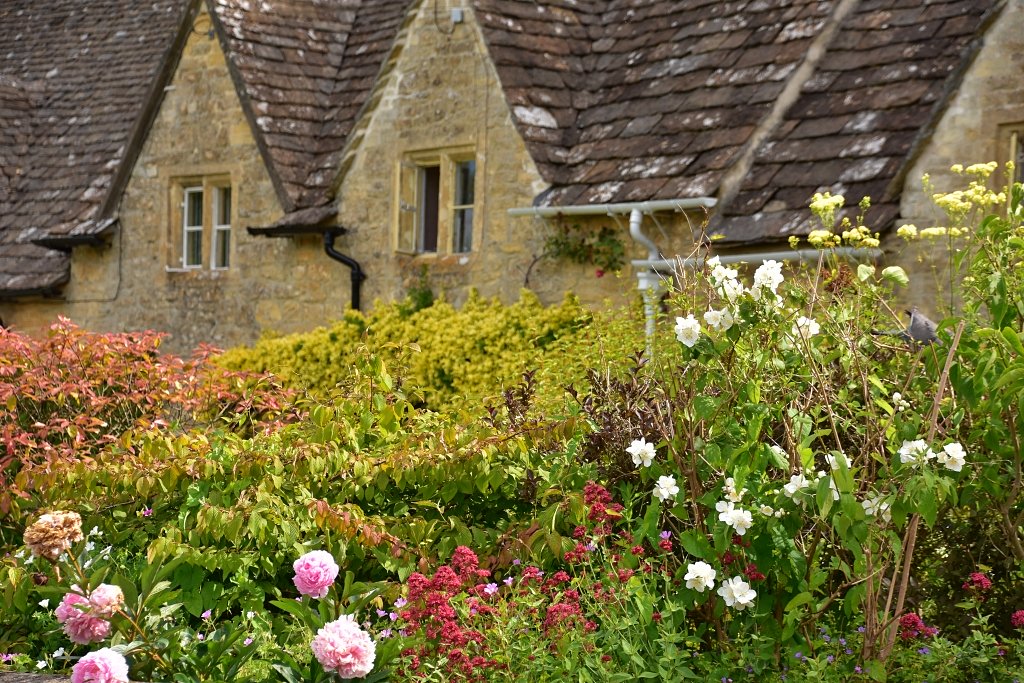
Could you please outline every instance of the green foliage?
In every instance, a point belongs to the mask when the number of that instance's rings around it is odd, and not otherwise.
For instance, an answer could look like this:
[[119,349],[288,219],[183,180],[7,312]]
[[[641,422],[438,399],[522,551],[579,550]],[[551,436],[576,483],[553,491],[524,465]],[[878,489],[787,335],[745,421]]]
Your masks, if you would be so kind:
[[377,306],[367,315],[351,312],[333,326],[306,333],[262,340],[252,347],[229,350],[216,361],[229,369],[271,372],[289,385],[325,395],[349,381],[352,367],[363,345],[400,368],[398,380],[410,393],[418,395],[426,405],[436,409],[497,394],[505,386],[515,383],[523,373],[539,365],[546,354],[569,346],[580,329],[590,324],[592,317],[575,298],[568,297],[558,306],[544,307],[533,294],[524,290],[519,301],[508,306],[473,295],[459,311],[443,300],[422,308],[404,302]]
[[625,245],[616,230],[608,226],[602,226],[596,230],[585,228],[578,224],[561,223],[554,234],[547,238],[543,253],[545,257],[555,259],[565,259],[575,263],[596,266],[603,271],[615,271],[623,268],[625,257]]

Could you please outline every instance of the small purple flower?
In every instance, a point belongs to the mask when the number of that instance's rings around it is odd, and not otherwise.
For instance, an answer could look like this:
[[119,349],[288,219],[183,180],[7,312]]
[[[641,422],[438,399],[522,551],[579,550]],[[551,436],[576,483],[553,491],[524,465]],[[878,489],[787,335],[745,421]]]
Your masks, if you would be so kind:
[[390,629],[385,629],[380,632],[379,637],[381,639],[386,639],[391,637],[392,635],[392,630]]
[[205,620],[206,620],[210,619],[212,615],[212,611],[211,609],[207,609],[201,614],[201,618]]
[[794,655],[794,658],[798,660],[799,661],[803,661],[804,657],[804,656],[801,651],[797,651]]
[[399,615],[395,612],[391,612],[387,614],[390,621],[396,621],[399,617]]
[[204,641],[205,639],[205,635],[201,633],[200,633],[196,635],[196,639],[199,641]]
[[830,655],[827,656],[827,662],[830,663],[830,664],[834,662],[834,656],[830,654]]
[[247,637],[243,642],[243,646],[248,646],[252,644],[254,642],[252,637]]
[[144,507],[142,511],[142,516],[147,517],[148,517],[152,516],[153,512],[153,508],[151,507]]
[[927,655],[930,653],[930,649],[926,646],[923,646],[917,650],[918,653],[922,655]]
[[831,642],[831,638],[829,635],[825,634],[823,637],[824,642],[829,643]]
[[839,641],[840,645],[845,646],[847,643],[845,638],[839,638]]
[[489,583],[484,587],[484,592],[488,595],[492,595],[492,596],[498,592],[498,585],[495,583]]
[[10,653],[4,653],[0,655],[0,663],[9,663],[13,662],[14,658],[14,654]]
[[383,617],[387,615],[388,614],[386,610],[380,609],[376,609],[376,613],[378,617]]
[[513,559],[513,565],[517,565],[517,566],[521,564],[521,561],[517,558],[515,559]]
[[400,609],[406,605],[408,601],[404,598],[401,597],[395,600],[394,606],[396,609]]
[[671,538],[672,534],[671,532],[667,530],[662,530],[659,536],[663,540],[668,540]]
[[860,633],[864,633],[866,629],[865,626],[859,626],[856,630]]
[[862,666],[856,665],[854,669],[855,673],[862,673],[862,668],[860,667]]
[[503,583],[507,586],[511,586],[513,582],[513,577],[509,576],[504,579],[503,578]]
[[848,648],[847,647],[844,651],[845,654],[849,655],[853,654],[853,653],[852,649]]

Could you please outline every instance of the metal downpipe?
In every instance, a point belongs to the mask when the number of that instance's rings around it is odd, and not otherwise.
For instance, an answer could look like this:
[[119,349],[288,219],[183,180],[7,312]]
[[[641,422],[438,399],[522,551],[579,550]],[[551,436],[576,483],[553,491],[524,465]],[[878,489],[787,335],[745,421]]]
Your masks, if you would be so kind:
[[351,285],[351,309],[360,310],[360,301],[361,285],[367,276],[357,261],[351,257],[336,250],[334,244],[337,235],[341,234],[342,230],[328,230],[323,233],[325,253],[332,259],[341,263],[350,269]]

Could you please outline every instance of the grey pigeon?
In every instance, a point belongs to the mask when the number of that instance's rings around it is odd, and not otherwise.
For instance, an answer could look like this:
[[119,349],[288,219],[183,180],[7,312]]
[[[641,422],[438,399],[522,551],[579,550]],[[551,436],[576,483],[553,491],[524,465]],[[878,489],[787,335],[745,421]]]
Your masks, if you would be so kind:
[[909,316],[909,324],[905,329],[884,331],[872,330],[872,334],[884,336],[891,336],[898,337],[906,342],[927,345],[939,341],[936,332],[937,324],[920,312],[918,308],[914,307],[906,312]]

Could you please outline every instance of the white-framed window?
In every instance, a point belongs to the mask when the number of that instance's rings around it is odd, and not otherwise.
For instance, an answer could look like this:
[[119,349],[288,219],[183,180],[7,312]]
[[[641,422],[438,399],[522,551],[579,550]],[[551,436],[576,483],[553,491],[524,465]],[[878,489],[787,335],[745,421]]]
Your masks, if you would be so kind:
[[230,265],[232,210],[232,190],[230,186],[221,186],[214,189],[213,254],[211,267],[215,269],[227,269]]
[[230,179],[223,177],[211,177],[179,180],[173,182],[171,190],[172,226],[171,252],[168,266],[169,270],[226,270],[231,264],[233,209],[233,195]]
[[397,251],[412,254],[469,253],[473,246],[476,163],[472,149],[451,149],[408,154],[399,164],[396,215],[396,227],[395,247]]
[[202,246],[203,238],[204,194],[203,187],[184,187],[183,195],[182,260],[182,268],[201,268],[203,264],[203,251]]

